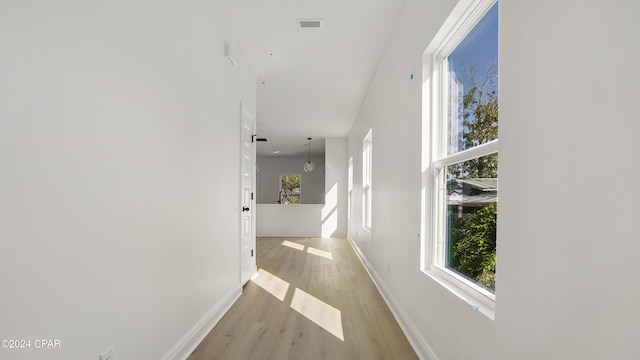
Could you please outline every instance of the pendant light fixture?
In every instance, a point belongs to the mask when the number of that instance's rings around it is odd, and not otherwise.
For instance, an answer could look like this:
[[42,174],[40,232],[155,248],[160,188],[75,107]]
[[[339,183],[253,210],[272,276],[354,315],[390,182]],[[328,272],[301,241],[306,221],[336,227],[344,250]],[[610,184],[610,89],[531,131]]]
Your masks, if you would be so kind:
[[315,166],[315,165],[310,159],[310,141],[313,139],[309,137],[308,140],[308,146],[309,150],[308,154],[308,163],[307,161],[304,165],[304,171],[306,172],[310,172],[314,170]]

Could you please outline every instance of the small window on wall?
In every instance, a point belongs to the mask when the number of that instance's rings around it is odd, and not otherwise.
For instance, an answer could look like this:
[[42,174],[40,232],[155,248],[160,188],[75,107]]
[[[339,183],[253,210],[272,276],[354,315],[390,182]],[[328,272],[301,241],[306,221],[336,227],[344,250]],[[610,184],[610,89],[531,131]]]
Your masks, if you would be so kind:
[[278,203],[283,204],[300,204],[301,184],[301,176],[296,174],[291,175],[280,175],[280,189]]
[[425,52],[425,73],[432,76],[427,89],[425,125],[431,129],[431,135],[422,141],[430,145],[429,161],[432,176],[428,181],[433,205],[426,223],[432,224],[432,233],[425,249],[425,258],[430,259],[426,271],[462,296],[477,309],[492,317],[495,305],[497,214],[498,204],[498,3],[493,0],[461,0]]
[[348,187],[347,208],[347,214],[348,218],[351,218],[352,214],[352,209],[353,187],[353,157],[352,155],[349,159],[348,164]]
[[363,140],[363,212],[363,227],[367,230],[371,231],[372,217],[372,130],[370,130]]

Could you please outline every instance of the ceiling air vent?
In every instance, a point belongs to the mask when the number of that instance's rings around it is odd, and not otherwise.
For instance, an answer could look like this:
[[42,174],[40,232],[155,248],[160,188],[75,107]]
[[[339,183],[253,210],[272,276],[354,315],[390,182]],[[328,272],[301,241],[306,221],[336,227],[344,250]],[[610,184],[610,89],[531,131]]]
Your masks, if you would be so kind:
[[298,19],[300,28],[322,28],[323,22],[323,20],[319,19],[306,19],[304,20],[299,20]]

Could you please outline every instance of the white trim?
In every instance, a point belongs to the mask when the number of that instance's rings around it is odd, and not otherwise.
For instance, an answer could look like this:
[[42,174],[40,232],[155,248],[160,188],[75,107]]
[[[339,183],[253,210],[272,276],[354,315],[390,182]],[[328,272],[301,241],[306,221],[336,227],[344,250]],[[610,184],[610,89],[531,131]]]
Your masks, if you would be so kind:
[[420,334],[414,324],[387,287],[382,279],[377,273],[360,249],[350,237],[346,238],[371,279],[394,316],[410,344],[418,356],[422,360],[440,360],[432,348],[424,338]]
[[471,281],[449,270],[433,264],[426,273],[430,277],[439,284],[447,289],[459,298],[468,304],[475,310],[480,312],[491,319],[495,319],[495,295]]
[[242,294],[242,286],[235,287],[216,304],[201,320],[196,323],[194,327],[185,334],[162,359],[169,360],[186,360],[190,355],[226,313]]
[[424,52],[424,55],[434,56],[438,57],[451,52],[473,28],[478,21],[484,16],[497,0],[459,0],[457,4],[443,24],[440,29]]
[[266,238],[339,238],[344,237],[347,235],[345,234],[335,234],[329,237],[323,237],[321,233],[316,233],[318,234],[291,234],[275,235],[271,234],[267,235],[262,235],[258,234],[257,237]]

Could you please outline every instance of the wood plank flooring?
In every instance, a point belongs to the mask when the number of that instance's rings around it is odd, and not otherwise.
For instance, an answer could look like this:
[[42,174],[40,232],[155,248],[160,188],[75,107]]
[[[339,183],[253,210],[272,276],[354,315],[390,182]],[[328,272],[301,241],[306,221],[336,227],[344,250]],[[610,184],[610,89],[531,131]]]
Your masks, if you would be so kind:
[[358,359],[418,359],[393,316],[346,239],[342,238],[257,238],[257,248],[259,275],[246,284],[242,295],[190,356],[187,360],[203,360],[226,359],[234,360],[313,359],[351,360]]

